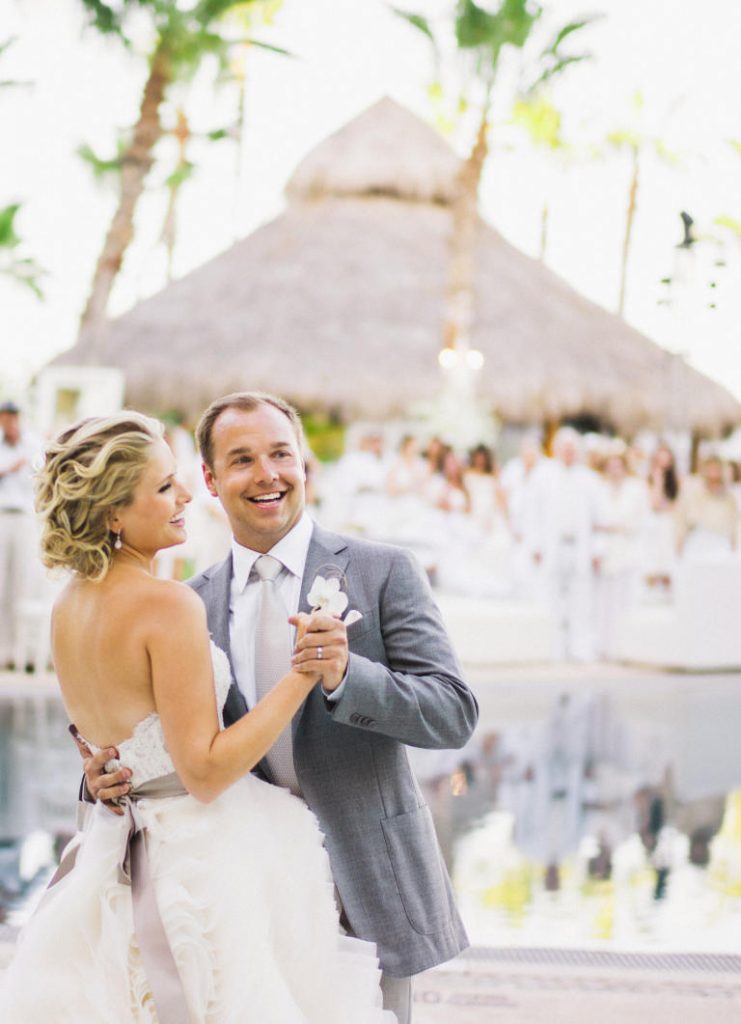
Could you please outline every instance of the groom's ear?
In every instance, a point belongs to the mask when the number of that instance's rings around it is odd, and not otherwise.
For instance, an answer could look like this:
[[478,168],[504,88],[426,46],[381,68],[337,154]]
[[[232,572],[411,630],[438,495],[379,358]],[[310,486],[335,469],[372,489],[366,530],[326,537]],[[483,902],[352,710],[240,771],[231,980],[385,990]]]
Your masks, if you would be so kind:
[[210,494],[215,497],[218,497],[218,492],[216,487],[214,474],[209,466],[204,462],[202,465],[202,472],[206,486]]

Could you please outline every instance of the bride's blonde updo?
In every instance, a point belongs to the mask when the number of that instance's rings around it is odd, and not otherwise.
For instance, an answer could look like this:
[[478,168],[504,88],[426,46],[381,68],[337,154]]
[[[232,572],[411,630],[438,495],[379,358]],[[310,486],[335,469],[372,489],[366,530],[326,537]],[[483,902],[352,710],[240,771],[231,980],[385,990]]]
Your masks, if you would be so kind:
[[132,503],[135,488],[149,459],[151,446],[163,437],[164,428],[160,422],[137,412],[125,410],[113,416],[87,418],[68,428],[46,447],[44,466],[36,475],[36,507],[42,521],[42,560],[47,567],[67,569],[87,579],[100,580],[105,576],[110,566],[115,538],[109,526],[111,512]]

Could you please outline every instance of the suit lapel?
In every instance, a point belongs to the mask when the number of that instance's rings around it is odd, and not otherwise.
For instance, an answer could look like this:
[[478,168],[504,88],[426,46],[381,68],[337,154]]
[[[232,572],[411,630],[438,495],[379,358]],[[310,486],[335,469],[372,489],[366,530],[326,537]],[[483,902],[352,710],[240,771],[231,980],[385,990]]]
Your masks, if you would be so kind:
[[204,596],[207,610],[208,627],[215,644],[228,654],[231,662],[229,636],[229,611],[232,570],[232,558],[231,553],[210,575]]
[[[335,566],[344,575],[349,559],[346,540],[338,535],[329,532],[315,525],[308,551],[301,588],[298,611],[309,612],[310,608],[308,604],[307,597],[315,578],[319,574],[326,575],[326,571]],[[347,590],[346,585],[343,580],[342,590]]]

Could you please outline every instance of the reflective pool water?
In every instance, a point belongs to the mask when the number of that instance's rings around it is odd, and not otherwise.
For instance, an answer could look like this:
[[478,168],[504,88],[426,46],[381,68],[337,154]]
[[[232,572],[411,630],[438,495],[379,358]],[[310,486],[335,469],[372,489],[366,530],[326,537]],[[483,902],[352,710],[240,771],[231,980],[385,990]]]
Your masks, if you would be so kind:
[[[481,705],[481,719],[472,742],[462,751],[409,751],[433,816],[471,938],[475,945],[737,952],[741,944],[741,745],[737,738],[741,721],[741,675],[680,676],[597,665],[509,670],[471,678]],[[21,924],[73,825],[81,760],[66,731],[67,723],[51,679],[46,685],[21,679],[0,683],[0,920]]]
[[587,946],[623,949],[738,951],[741,940],[741,746],[737,738],[741,712],[741,676],[676,676],[604,665],[507,671],[473,680],[483,709],[475,740],[461,752],[412,751],[413,762],[432,811],[472,940],[476,945]]

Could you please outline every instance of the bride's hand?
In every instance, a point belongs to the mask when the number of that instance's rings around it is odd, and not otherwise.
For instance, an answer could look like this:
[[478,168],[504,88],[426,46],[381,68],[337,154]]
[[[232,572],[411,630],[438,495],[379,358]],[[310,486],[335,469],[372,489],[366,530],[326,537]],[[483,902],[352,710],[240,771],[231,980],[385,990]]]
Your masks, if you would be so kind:
[[317,673],[321,678],[324,689],[329,692],[334,691],[344,680],[347,672],[349,655],[346,624],[340,619],[324,611],[316,611],[309,615],[297,616],[296,620],[301,620],[300,630],[297,623],[297,635],[292,665],[297,671]]
[[321,670],[325,666],[321,666],[316,658],[309,660],[299,657],[299,653],[302,642],[312,626],[316,613],[308,614],[301,612],[289,619],[290,623],[296,627],[295,643],[292,660],[292,669],[311,679],[313,686],[321,680]]

